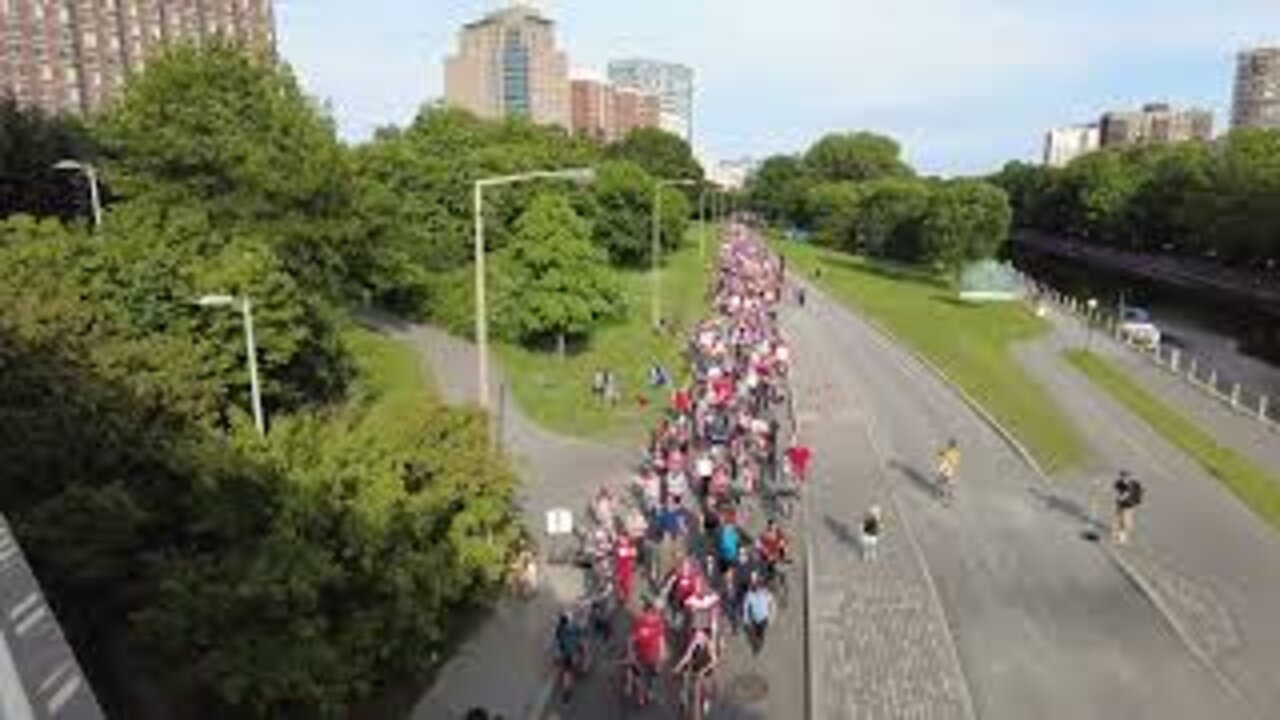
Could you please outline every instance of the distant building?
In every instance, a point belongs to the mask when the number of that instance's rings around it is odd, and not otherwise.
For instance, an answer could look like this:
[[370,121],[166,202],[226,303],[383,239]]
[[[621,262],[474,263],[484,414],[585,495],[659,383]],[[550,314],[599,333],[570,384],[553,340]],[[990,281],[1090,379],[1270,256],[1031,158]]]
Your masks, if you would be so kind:
[[679,64],[640,59],[629,59],[610,62],[608,68],[609,81],[620,87],[634,89],[644,93],[655,95],[661,100],[661,128],[679,136],[693,145],[694,77],[692,68]]
[[1104,114],[1101,120],[1101,144],[1103,148],[1120,148],[1145,144],[1165,144],[1196,140],[1209,141],[1213,136],[1213,117],[1211,111],[1193,108],[1176,110],[1164,103],[1153,103],[1143,106],[1140,111],[1111,112]]
[[1234,88],[1232,128],[1280,128],[1280,48],[1260,48],[1239,53]]
[[703,165],[706,170],[706,176],[708,181],[720,187],[732,190],[742,189],[751,175],[759,168],[759,161],[749,157],[723,160],[713,162],[703,161]]
[[466,109],[481,117],[493,119],[509,116],[524,116],[537,123],[570,127],[570,93],[567,56],[556,47],[554,23],[528,4],[517,3],[464,26],[459,35],[459,51],[445,61],[445,99],[447,105]]
[[276,47],[272,0],[104,0],[98,1],[0,0],[0,94],[11,94],[20,104],[39,107],[51,113],[90,114],[100,109],[113,98],[128,76],[141,70],[151,56],[167,45],[217,36],[233,38],[261,48],[273,55]]
[[1095,151],[1101,147],[1101,131],[1097,124],[1064,127],[1051,130],[1046,135],[1044,151],[1044,164],[1053,167],[1064,167],[1076,158]]
[[571,131],[576,135],[590,137],[605,143],[612,143],[624,138],[635,129],[660,126],[660,102],[658,97],[627,88],[619,88],[610,83],[595,78],[578,78],[571,81]]

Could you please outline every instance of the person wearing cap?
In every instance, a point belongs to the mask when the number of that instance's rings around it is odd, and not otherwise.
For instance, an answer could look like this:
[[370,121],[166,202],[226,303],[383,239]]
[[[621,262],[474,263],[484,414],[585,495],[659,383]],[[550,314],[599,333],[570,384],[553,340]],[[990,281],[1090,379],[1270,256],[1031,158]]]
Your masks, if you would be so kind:
[[863,560],[870,562],[877,558],[879,538],[883,529],[882,511],[878,505],[872,505],[864,517],[861,524],[860,543]]

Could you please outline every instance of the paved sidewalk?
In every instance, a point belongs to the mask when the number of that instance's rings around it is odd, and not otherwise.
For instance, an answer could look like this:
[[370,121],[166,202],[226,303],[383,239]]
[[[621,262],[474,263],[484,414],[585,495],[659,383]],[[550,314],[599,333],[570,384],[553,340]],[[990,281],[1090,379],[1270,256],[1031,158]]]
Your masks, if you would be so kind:
[[[953,390],[919,364],[907,351],[875,332],[866,321],[815,291],[801,321],[817,327],[797,332],[796,358],[823,358],[823,364],[804,373],[826,404],[812,412],[812,422],[832,426],[817,458],[835,494],[821,504],[832,516],[832,536],[855,523],[866,503],[877,482],[892,488],[897,514],[886,533],[887,544],[917,541],[923,570],[936,586],[941,618],[933,627],[949,629],[977,717],[1041,720],[1091,718],[1248,718],[1249,711],[1222,681],[1187,649],[1146,594],[1097,546],[1080,539],[1080,522],[1039,499],[1050,488]],[[938,672],[948,672],[941,630],[927,631],[904,619],[879,635],[864,628],[891,658],[902,658],[902,671],[864,683],[896,703],[909,697],[912,709],[875,710],[876,698],[849,697],[850,706],[826,705],[836,717],[957,717],[958,680],[942,681],[957,691],[927,696]],[[933,495],[931,475],[936,451],[953,436],[964,450],[955,506],[943,508]],[[837,632],[817,633],[829,660],[815,658],[815,663],[857,660],[832,648],[850,641]],[[849,568],[825,566],[820,552],[814,567],[819,578],[848,576]],[[848,602],[841,613],[862,612],[864,625],[878,616]],[[852,417],[861,423],[864,439],[840,426]],[[913,601],[894,598],[885,605],[899,610]],[[820,689],[819,696],[845,691],[838,687]],[[873,672],[852,666],[845,673]]]
[[[1055,316],[1055,333],[1049,338],[1021,346],[1016,353],[1030,374],[1046,386],[1078,425],[1095,458],[1090,469],[1076,474],[1044,497],[1045,502],[1082,521],[1095,513],[1107,520],[1111,505],[1109,483],[1121,467],[1135,473],[1146,485],[1146,500],[1139,514],[1133,545],[1120,550],[1116,558],[1135,573],[1196,653],[1249,702],[1258,717],[1273,717],[1280,706],[1280,545],[1280,534],[1261,521],[1217,480],[1067,363],[1060,353],[1080,345],[1084,335],[1076,322]],[[1264,456],[1273,450],[1238,424],[1249,422],[1208,398],[1120,347],[1096,342],[1094,347],[1151,390],[1169,382],[1167,401],[1181,409],[1199,407],[1201,426],[1225,444],[1249,449]],[[1265,467],[1280,468],[1280,460],[1263,461]]]
[[[553,566],[540,562],[540,590],[530,602],[503,600],[484,624],[441,671],[435,683],[414,709],[413,720],[453,720],[475,705],[504,714],[507,720],[526,720],[551,687],[550,644],[556,612],[581,594],[581,573],[572,567]],[[529,421],[512,402],[506,409],[502,443],[514,459],[522,481],[517,498],[528,525],[540,538],[547,510],[561,507],[573,510],[579,518],[591,493],[602,484],[626,481],[636,458],[624,451],[550,433]],[[385,332],[416,347],[437,379],[447,403],[466,404],[476,398],[475,346],[437,329],[381,318],[378,323]],[[491,372],[492,396],[496,401],[503,379],[500,367]]]

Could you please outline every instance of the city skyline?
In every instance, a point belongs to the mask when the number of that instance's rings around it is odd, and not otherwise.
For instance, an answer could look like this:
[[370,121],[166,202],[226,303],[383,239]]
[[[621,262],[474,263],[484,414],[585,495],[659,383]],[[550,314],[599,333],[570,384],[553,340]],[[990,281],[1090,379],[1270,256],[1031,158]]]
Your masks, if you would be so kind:
[[[902,140],[910,160],[927,172],[962,173],[988,171],[1008,159],[1035,160],[1040,154],[1043,130],[1069,118],[1097,116],[1109,108],[1135,106],[1153,100],[1212,109],[1218,118],[1229,118],[1236,53],[1245,48],[1276,43],[1280,6],[1258,0],[1236,0],[1212,6],[1139,0],[1118,8],[1101,0],[1083,0],[1067,9],[1048,2],[1023,3],[1017,9],[997,0],[908,1],[886,8],[864,1],[811,0],[789,4],[784,14],[775,2],[713,0],[695,4],[658,0],[643,6],[560,1],[546,7],[575,66],[604,67],[613,58],[635,55],[683,62],[699,73],[695,144],[714,158],[801,151],[815,134],[838,127],[886,132]],[[280,3],[277,9],[281,54],[295,66],[308,91],[330,102],[345,138],[364,139],[379,125],[408,123],[423,102],[443,96],[442,65],[458,27],[500,4],[473,1],[431,5],[385,0],[356,16],[335,0]],[[342,34],[344,52],[333,52],[333,33]],[[1159,18],[1161,33],[1150,33],[1152,18]]]

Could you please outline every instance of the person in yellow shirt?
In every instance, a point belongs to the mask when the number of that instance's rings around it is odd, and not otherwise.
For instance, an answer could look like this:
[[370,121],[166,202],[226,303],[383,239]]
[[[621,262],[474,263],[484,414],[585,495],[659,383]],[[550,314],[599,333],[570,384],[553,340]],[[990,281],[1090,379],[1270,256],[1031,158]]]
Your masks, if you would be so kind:
[[938,490],[943,499],[948,502],[954,497],[954,489],[961,458],[961,454],[956,440],[952,438],[938,456]]

